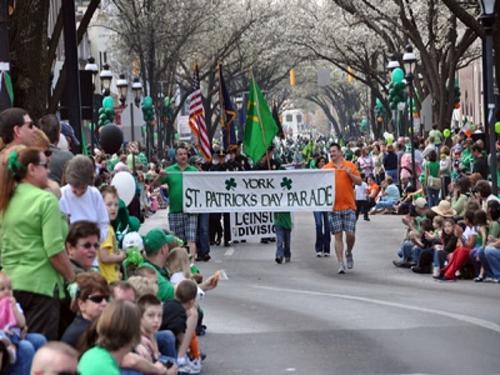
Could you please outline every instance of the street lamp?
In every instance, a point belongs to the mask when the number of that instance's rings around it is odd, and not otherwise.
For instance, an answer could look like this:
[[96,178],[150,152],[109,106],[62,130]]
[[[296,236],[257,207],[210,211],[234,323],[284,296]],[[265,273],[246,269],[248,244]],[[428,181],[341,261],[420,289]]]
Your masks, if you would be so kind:
[[[132,90],[134,94],[134,102],[137,107],[139,107],[141,99],[142,91],[142,85],[140,81],[139,77],[134,77],[132,84]],[[134,111],[133,104],[134,103],[130,102],[130,107],[131,129],[131,139],[132,143],[135,143],[135,139],[134,118]],[[132,156],[132,167],[135,175],[135,155],[133,150],[131,150]]]
[[95,60],[92,56],[88,58],[88,61],[85,67],[85,71],[90,71],[92,74],[92,90],[91,111],[92,117],[91,121],[90,128],[91,148],[90,153],[92,155],[94,151],[95,142],[94,141],[94,126],[96,120],[94,104],[95,98],[96,81],[96,77],[98,72],[98,67],[96,63],[95,64]]
[[128,82],[125,78],[125,74],[120,74],[117,82],[116,85],[119,91],[120,97],[119,99],[123,107],[125,104],[126,99],[128,91]]
[[408,43],[405,49],[405,52],[403,56],[403,62],[405,67],[406,75],[406,80],[408,84],[409,90],[409,103],[410,125],[411,158],[412,158],[412,183],[415,190],[417,189],[417,183],[415,160],[415,153],[414,126],[414,122],[412,110],[413,106],[413,85],[414,73],[416,62],[416,57],[413,51],[412,44]]
[[112,72],[110,71],[110,67],[107,63],[103,66],[103,70],[100,73],[100,79],[103,93],[104,97],[110,95],[110,89],[113,76]]
[[496,173],[496,137],[494,115],[495,110],[493,70],[493,28],[495,21],[495,0],[480,0],[481,14],[480,18],[484,30],[485,36],[483,43],[483,80],[484,86],[483,91],[485,107],[485,130],[489,129],[490,171],[492,183],[492,194],[497,195],[498,190]]
[[[393,128],[394,129],[396,133],[396,137],[400,135],[403,131],[400,131],[400,125],[398,119],[400,110],[399,106],[397,109],[392,109],[391,113]],[[391,81],[391,75],[393,71],[397,68],[400,68],[400,64],[398,60],[397,59],[397,55],[393,54],[391,58],[392,58],[392,60],[388,62],[387,66],[386,67],[388,71],[388,76],[389,74],[388,80]]]

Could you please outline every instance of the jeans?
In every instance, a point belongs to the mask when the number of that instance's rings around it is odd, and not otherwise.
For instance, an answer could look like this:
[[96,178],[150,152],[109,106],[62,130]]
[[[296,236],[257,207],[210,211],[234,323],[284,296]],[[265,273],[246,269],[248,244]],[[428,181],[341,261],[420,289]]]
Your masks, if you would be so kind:
[[433,259],[433,265],[434,267],[438,267],[439,269],[443,268],[448,255],[445,251],[441,250],[437,250],[434,252]]
[[413,242],[409,240],[405,240],[402,244],[400,249],[398,252],[398,256],[402,258],[402,260],[408,262],[412,260],[412,250],[414,246]]
[[430,263],[431,265],[430,259],[432,259],[434,254],[434,250],[432,247],[426,248],[421,248],[417,246],[415,246],[413,250],[413,256],[415,260],[417,267],[424,268],[429,267]]
[[209,227],[209,213],[203,213],[198,215],[197,239],[196,243],[197,249],[197,255],[201,256],[209,254],[210,250]]
[[360,212],[361,213],[363,214],[365,220],[367,220],[369,219],[368,215],[369,205],[369,201],[367,200],[356,200],[356,220],[358,220]]
[[168,360],[172,361],[175,364],[177,356],[176,345],[176,340],[175,336],[172,331],[168,330],[163,330],[156,333],[156,338],[158,345],[158,349],[161,354],[161,360],[166,362]]
[[315,250],[317,254],[322,252],[330,254],[330,243],[331,241],[330,228],[328,216],[328,212],[322,212],[318,211],[313,213],[315,222],[316,233]]
[[391,177],[394,184],[398,184],[399,179],[398,176],[398,170],[396,169],[392,169],[390,170],[386,170],[385,172],[386,176],[390,176]]
[[480,251],[479,255],[481,263],[485,270],[485,276],[490,277],[497,279],[500,279],[500,250],[492,246],[487,246]]
[[439,198],[440,190],[438,190],[427,187],[426,189],[427,191],[427,199],[429,207],[437,206],[439,203]]
[[14,364],[11,369],[11,375],[29,375],[32,363],[32,361],[36,351],[46,343],[47,341],[43,335],[35,333],[29,333],[25,339],[21,340],[16,344],[17,358]]
[[375,209],[390,209],[394,207],[394,205],[398,203],[398,200],[390,199],[391,198],[382,197],[379,202],[375,205]]
[[291,231],[292,230],[279,227],[275,227],[276,231],[276,246],[277,244],[276,253],[276,257],[284,257],[288,258],[291,257],[290,245]]

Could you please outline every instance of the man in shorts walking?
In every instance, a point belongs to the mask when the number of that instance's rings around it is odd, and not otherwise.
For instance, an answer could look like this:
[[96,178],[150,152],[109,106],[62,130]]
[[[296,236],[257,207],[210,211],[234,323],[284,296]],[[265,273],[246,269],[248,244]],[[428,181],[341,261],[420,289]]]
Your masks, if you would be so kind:
[[[330,162],[325,165],[323,169],[335,169],[335,202],[332,211],[329,216],[330,227],[335,239],[335,250],[337,259],[339,263],[338,273],[343,275],[346,271],[346,264],[348,269],[353,269],[353,259],[352,252],[355,241],[356,209],[354,185],[360,185],[362,181],[360,174],[355,165],[351,162],[344,159],[340,145],[336,143],[332,143],[329,148],[330,154]],[[346,242],[347,248],[345,253],[345,257],[346,263],[344,261],[344,244],[343,235],[344,231],[346,235]]]

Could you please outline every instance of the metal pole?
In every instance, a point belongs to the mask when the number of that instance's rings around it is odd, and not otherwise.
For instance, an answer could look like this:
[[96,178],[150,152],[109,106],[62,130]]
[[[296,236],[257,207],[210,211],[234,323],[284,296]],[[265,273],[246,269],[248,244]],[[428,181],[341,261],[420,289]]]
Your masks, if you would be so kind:
[[80,146],[73,145],[75,151],[79,153],[82,151],[82,141],[81,112],[80,81],[79,76],[77,41],[76,32],[75,9],[74,1],[63,1],[62,5],[64,32],[65,59],[66,73],[66,86],[70,89],[66,91],[73,93],[67,97],[68,109],[68,119],[75,132],[76,136],[80,141]]
[[[4,71],[4,74],[10,74],[9,41],[8,18],[8,0],[0,0],[0,72]],[[0,94],[0,112],[6,109],[11,107],[13,104],[10,99],[8,92],[2,90]],[[8,86],[4,84],[4,88]]]
[[94,141],[94,126],[96,117],[94,111],[95,113],[95,108],[94,104],[95,98],[95,84],[93,84],[93,90],[91,104],[91,115],[92,117],[90,125],[90,132],[91,148],[90,153],[91,157],[93,155],[95,146]]
[[[130,106],[130,110],[131,128],[131,142],[134,143],[135,141],[134,121],[134,114],[133,103],[131,102],[129,106]],[[133,151],[132,153],[132,167],[134,175],[135,175],[136,170],[135,159],[135,155]]]
[[485,35],[483,56],[485,56],[485,62],[486,71],[483,73],[486,80],[487,86],[483,89],[485,104],[487,100],[488,113],[486,115],[485,129],[489,127],[490,132],[489,137],[490,165],[490,171],[492,183],[492,193],[496,196],[498,192],[496,169],[496,143],[495,120],[494,112],[495,110],[494,91],[493,68],[493,35],[492,35],[494,20],[494,16],[487,17],[482,17],[483,25],[485,31]]
[[409,130],[411,142],[411,148],[412,168],[412,183],[416,192],[417,188],[417,180],[416,173],[414,141],[414,123],[412,111],[413,101],[413,73],[408,74],[409,86],[410,91],[409,94],[409,104],[410,124],[410,128]]

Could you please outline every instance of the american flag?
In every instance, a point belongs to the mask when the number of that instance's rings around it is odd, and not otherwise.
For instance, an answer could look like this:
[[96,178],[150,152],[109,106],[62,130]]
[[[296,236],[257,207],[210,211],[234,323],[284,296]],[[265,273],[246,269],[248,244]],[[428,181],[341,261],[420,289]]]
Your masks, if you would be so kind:
[[193,92],[188,96],[189,108],[189,125],[195,137],[196,145],[198,149],[205,159],[206,160],[211,160],[211,148],[205,121],[205,114],[203,104],[203,100],[200,87],[199,70],[197,65],[194,72],[192,86]]

